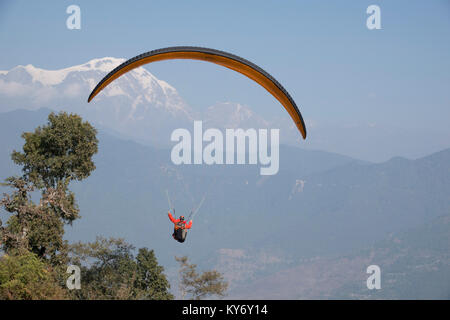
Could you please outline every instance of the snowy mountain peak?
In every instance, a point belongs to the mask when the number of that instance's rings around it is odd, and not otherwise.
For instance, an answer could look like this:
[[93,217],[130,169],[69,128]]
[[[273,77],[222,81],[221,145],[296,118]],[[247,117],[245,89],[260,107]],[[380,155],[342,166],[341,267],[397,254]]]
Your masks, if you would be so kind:
[[230,128],[236,128],[240,127],[244,128],[259,127],[267,127],[269,123],[261,117],[256,114],[247,106],[243,105],[239,103],[229,102],[224,102],[222,103],[218,103],[214,105],[207,108],[205,115],[207,126],[214,126]]
[[173,126],[186,126],[186,121],[192,121],[194,113],[169,83],[158,79],[142,66],[123,75],[108,85],[89,105],[86,100],[92,90],[100,80],[116,67],[126,60],[122,58],[105,57],[93,59],[85,63],[56,70],[47,70],[30,64],[17,66],[7,71],[0,71],[0,111],[7,111],[19,108],[35,109],[42,108],[49,108],[55,110],[63,110],[80,114],[88,120],[132,137],[144,137],[149,136],[148,132],[152,132],[152,136],[162,136],[157,132],[164,132],[167,137],[167,131]]
[[170,143],[170,133],[176,128],[187,128],[191,126],[194,119],[201,119],[205,122],[206,126],[218,128],[267,128],[270,124],[255,113],[247,106],[238,103],[230,102],[218,103],[210,107],[203,113],[192,110],[179,95],[176,89],[166,82],[157,78],[143,67],[136,68],[116,79],[100,92],[91,103],[87,103],[87,97],[98,82],[116,67],[126,60],[121,58],[105,57],[93,59],[85,63],[57,70],[48,70],[36,67],[30,64],[24,66],[20,65],[8,71],[0,71],[0,111],[7,111],[20,108],[34,109],[46,108],[77,113],[87,120],[140,141],[153,140],[163,144]]
[[116,67],[125,61],[125,59],[121,58],[107,57],[103,57],[105,58],[99,58],[93,59],[86,63],[81,65],[72,67],[73,70],[79,69],[80,71],[91,70],[96,70],[109,73],[111,71]]
[[38,82],[45,86],[52,86],[61,84],[70,73],[77,72],[98,71],[103,73],[107,73],[126,60],[124,59],[109,57],[104,57],[106,58],[95,59],[83,64],[56,70],[49,70],[38,68],[30,64],[24,66],[22,65],[17,66],[8,71],[0,71],[0,75],[13,75],[16,80],[24,80],[28,78],[34,83]]
[[[17,66],[8,71],[0,71],[0,90],[6,91],[14,87],[21,87],[24,85],[33,85],[38,84],[39,86],[48,87],[66,86],[75,82],[77,87],[87,85],[91,91],[101,78],[126,60],[122,58],[105,57],[93,59],[83,64],[73,66],[56,70],[48,70],[36,67],[31,64]],[[176,89],[166,82],[158,79],[148,71],[142,67],[131,71],[112,83],[102,91],[96,101],[109,97],[125,96],[134,100],[130,105],[136,105],[140,102],[145,103],[155,103],[159,106],[162,99],[174,98],[178,95]],[[170,104],[164,103],[170,109],[172,109]],[[176,110],[180,109],[178,105]]]

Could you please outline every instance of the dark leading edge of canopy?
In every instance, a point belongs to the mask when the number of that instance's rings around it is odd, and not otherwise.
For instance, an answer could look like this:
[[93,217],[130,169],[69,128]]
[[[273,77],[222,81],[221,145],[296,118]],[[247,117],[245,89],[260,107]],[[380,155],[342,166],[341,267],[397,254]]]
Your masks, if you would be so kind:
[[273,77],[267,72],[258,66],[251,62],[245,59],[230,53],[214,49],[201,47],[187,46],[177,46],[175,47],[170,47],[153,50],[139,55],[132,58],[124,62],[118,66],[106,75],[97,85],[92,91],[88,99],[88,103],[89,102],[94,93],[108,78],[124,67],[137,61],[151,56],[155,56],[160,54],[176,52],[196,52],[216,55],[231,59],[241,63],[250,67],[254,69],[273,82],[285,95],[291,103],[297,113],[300,117],[301,122],[303,127],[305,131],[305,138],[306,136],[306,127],[302,116],[295,102],[290,95],[280,83]]

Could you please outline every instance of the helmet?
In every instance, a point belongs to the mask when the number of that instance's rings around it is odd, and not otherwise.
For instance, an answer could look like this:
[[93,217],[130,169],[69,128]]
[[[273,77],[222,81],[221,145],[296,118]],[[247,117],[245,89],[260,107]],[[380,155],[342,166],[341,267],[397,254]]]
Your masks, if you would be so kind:
[[184,216],[180,216],[180,220],[183,221],[184,221],[185,217]]

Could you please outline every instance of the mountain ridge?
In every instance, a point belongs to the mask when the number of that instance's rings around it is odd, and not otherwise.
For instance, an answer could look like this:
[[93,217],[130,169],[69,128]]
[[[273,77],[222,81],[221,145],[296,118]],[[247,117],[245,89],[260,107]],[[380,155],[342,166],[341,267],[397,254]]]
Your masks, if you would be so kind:
[[[92,241],[98,235],[121,237],[138,247],[145,246],[153,249],[171,277],[175,280],[177,267],[173,256],[187,255],[202,268],[226,266],[231,268],[220,270],[231,276],[234,285],[244,284],[292,266],[305,259],[345,254],[383,239],[392,232],[400,232],[422,224],[449,210],[448,197],[450,191],[450,148],[416,160],[395,159],[382,163],[369,163],[321,151],[312,151],[280,145],[280,170],[276,176],[261,177],[257,167],[248,165],[222,166],[174,166],[170,160],[170,150],[146,146],[129,139],[114,137],[99,130],[99,152],[93,157],[97,168],[85,181],[72,183],[69,188],[75,193],[82,217],[66,229],[66,239],[73,241]],[[4,178],[20,172],[10,159],[12,149],[20,150],[23,142],[20,136],[23,131],[32,131],[39,125],[45,125],[49,109],[37,111],[16,111],[0,114],[0,175]],[[196,206],[206,193],[206,199],[183,246],[170,239],[171,225],[167,219],[167,189],[178,214],[188,215],[190,209]]]

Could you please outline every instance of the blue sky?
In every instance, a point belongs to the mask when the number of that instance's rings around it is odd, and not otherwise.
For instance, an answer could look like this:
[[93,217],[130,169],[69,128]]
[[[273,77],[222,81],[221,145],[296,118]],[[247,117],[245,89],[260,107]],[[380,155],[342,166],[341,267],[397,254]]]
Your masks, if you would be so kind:
[[[424,131],[450,132],[450,3],[446,1],[290,1],[166,1],[120,2],[96,1],[0,1],[0,70],[7,70],[19,64],[29,64],[48,69],[56,69],[83,63],[91,59],[108,56],[129,58],[152,49],[177,45],[193,45],[210,47],[234,53],[259,65],[280,81],[296,100],[304,117],[319,123],[343,123],[347,125],[373,124]],[[181,61],[168,61],[146,66],[150,72],[173,85],[190,105],[201,109],[220,101],[234,101],[246,104],[265,116],[283,116],[285,112],[274,99],[260,87],[239,74],[208,63]],[[81,7],[82,30],[68,30],[66,26],[66,7],[75,3]],[[372,4],[380,5],[382,30],[367,30],[366,25],[366,8]]]

